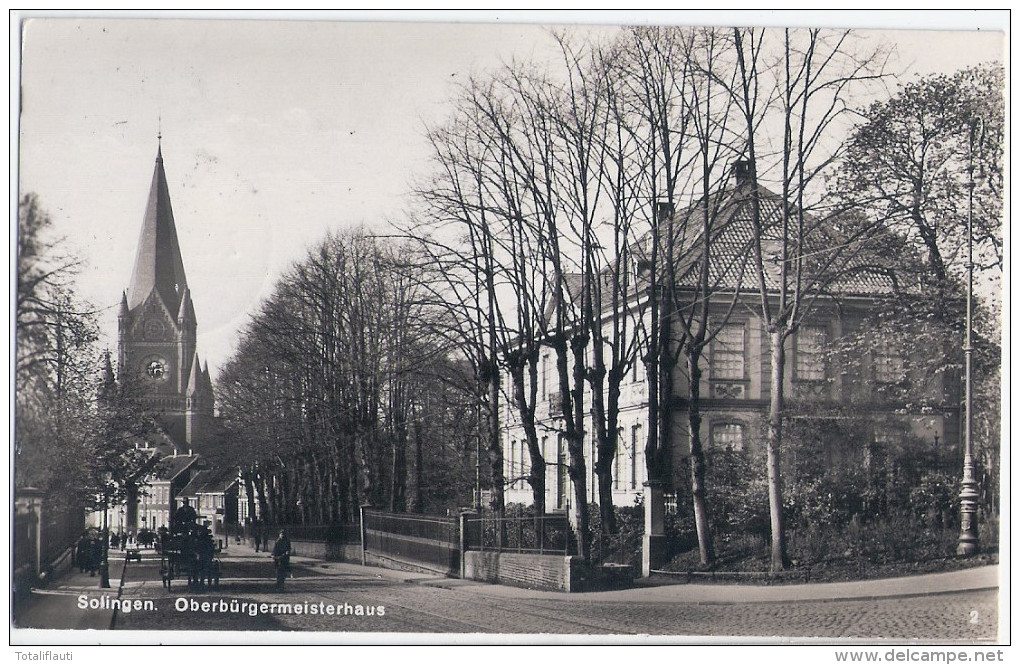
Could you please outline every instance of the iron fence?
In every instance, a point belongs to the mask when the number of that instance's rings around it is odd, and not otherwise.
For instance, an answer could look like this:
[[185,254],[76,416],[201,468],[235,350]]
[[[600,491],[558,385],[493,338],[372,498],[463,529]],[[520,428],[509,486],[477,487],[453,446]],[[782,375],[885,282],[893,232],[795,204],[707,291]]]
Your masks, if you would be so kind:
[[466,518],[466,532],[472,536],[466,539],[465,548],[472,550],[566,555],[575,552],[575,543],[569,523],[565,514],[552,514],[539,517],[501,517],[493,515],[485,515]]
[[306,540],[341,545],[360,543],[361,533],[360,524],[356,523],[346,524],[298,524],[282,525],[273,529],[276,533],[281,529],[286,531],[291,540]]
[[390,513],[365,509],[362,514],[364,539],[363,546],[364,552],[445,574],[460,575],[460,529],[457,517],[446,517]]

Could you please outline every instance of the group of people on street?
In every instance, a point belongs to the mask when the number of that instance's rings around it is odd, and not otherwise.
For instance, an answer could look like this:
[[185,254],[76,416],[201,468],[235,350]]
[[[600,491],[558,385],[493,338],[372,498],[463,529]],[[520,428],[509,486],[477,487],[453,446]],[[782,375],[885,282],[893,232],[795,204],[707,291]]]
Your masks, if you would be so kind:
[[101,533],[95,529],[87,529],[79,538],[73,551],[73,565],[77,567],[81,573],[88,571],[92,577],[99,571],[103,556],[103,543]]
[[265,521],[255,518],[250,521],[248,527],[248,531],[251,538],[253,546],[256,552],[262,551],[267,553],[269,550],[270,526]]
[[164,586],[169,587],[173,579],[186,574],[188,586],[196,589],[208,586],[218,585],[220,576],[220,565],[216,557],[217,548],[211,531],[208,526],[198,524],[198,514],[185,497],[173,515],[169,527],[159,527],[156,538],[158,551],[161,557],[161,570]]
[[[195,549],[195,567],[189,571],[189,583],[200,584],[212,581],[198,579],[204,572],[216,568],[212,564],[216,550],[213,538],[209,528],[197,525],[198,515],[186,497],[179,508],[173,513],[170,528],[160,527],[157,533],[145,532],[160,550],[164,552],[173,536],[181,537]],[[269,541],[271,533],[271,526],[263,520],[256,518],[247,523],[244,533],[251,538],[255,551],[269,553],[274,561],[277,587],[282,588],[285,580],[290,574],[291,542],[284,529],[280,530],[270,553]],[[83,573],[88,571],[92,577],[98,572],[103,556],[103,538],[99,529],[91,528],[85,531],[78,540],[72,553],[74,565]],[[114,534],[110,536],[110,547],[127,546],[128,535]],[[142,532],[134,540],[142,545]]]

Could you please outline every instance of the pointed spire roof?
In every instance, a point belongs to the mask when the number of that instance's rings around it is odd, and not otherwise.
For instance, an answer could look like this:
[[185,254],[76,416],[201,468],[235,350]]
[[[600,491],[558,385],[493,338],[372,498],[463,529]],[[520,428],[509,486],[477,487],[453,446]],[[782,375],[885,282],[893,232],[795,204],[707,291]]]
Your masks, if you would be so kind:
[[190,288],[184,287],[180,302],[180,306],[178,310],[177,317],[179,321],[194,321],[195,317],[194,307],[190,295]]
[[203,363],[202,373],[204,385],[205,389],[211,394],[213,393],[213,386],[210,375],[208,366],[208,362],[206,359]]
[[172,311],[177,309],[187,283],[174,221],[160,146],[157,152],[156,162],[137,250],[135,264],[128,292],[128,306],[133,309],[142,303],[154,289],[158,291],[166,306]]
[[192,396],[200,390],[199,380],[202,375],[201,373],[199,356],[196,352],[192,360],[191,369],[188,380],[188,383],[186,393],[188,396]]

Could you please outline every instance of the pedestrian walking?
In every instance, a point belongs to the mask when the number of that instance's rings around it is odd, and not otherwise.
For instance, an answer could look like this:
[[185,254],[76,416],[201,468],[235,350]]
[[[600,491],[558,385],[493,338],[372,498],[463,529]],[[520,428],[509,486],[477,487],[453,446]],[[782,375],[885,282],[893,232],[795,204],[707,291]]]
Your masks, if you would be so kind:
[[87,569],[90,573],[90,577],[94,577],[99,570],[100,564],[102,561],[103,546],[102,537],[98,534],[95,535],[89,539],[86,557],[87,557]]
[[282,589],[285,580],[290,571],[290,566],[291,544],[289,539],[284,530],[281,530],[273,549],[272,555],[276,569],[276,587]]
[[84,573],[88,567],[88,561],[89,543],[88,534],[86,531],[78,540],[75,549],[74,563],[78,568],[80,573]]

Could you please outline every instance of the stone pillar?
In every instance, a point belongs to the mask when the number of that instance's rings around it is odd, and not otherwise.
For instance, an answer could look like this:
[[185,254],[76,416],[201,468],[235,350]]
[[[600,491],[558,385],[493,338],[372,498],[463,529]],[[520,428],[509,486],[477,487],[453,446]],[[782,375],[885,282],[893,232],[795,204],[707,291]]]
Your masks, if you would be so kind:
[[[466,554],[471,544],[473,544],[477,547],[481,542],[474,542],[479,540],[481,534],[479,529],[478,535],[479,539],[475,537],[474,531],[468,523],[469,518],[476,517],[480,514],[475,511],[461,511],[458,516],[459,536],[459,578],[465,579]],[[482,526],[476,522],[476,526]]]
[[664,516],[664,484],[660,481],[648,481],[643,484],[644,490],[643,504],[644,510],[644,531],[642,539],[642,577],[648,577],[652,569],[658,569],[665,563],[666,543]]

